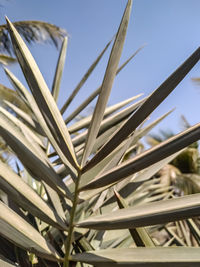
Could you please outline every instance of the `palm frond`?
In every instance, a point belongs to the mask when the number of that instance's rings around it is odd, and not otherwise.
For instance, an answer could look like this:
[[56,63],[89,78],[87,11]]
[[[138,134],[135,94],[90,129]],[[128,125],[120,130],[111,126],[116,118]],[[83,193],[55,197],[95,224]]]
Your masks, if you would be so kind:
[[[102,85],[96,90],[71,113],[65,122],[56,104],[64,61],[67,38],[63,42],[51,92],[49,89],[32,55],[17,30],[19,25],[14,25],[8,20],[8,26],[15,54],[30,89],[27,89],[7,68],[5,71],[17,93],[5,87],[0,88],[0,97],[7,106],[0,107],[0,153],[5,159],[7,148],[11,149],[16,161],[12,171],[8,166],[8,162],[0,163],[0,263],[3,257],[20,266],[46,266],[59,267],[80,266],[87,267],[89,263],[98,266],[140,266],[199,266],[199,254],[200,248],[200,159],[197,145],[192,145],[200,139],[200,123],[193,126],[185,127],[184,131],[175,136],[162,130],[160,143],[146,151],[141,139],[172,111],[165,114],[146,126],[144,126],[153,110],[172,92],[190,70],[200,59],[200,47],[195,51],[174,73],[149,96],[129,106],[125,107],[133,98],[108,108],[107,102],[114,78],[121,68],[117,69],[133,0],[128,0],[124,14],[109,59]],[[66,124],[75,118],[98,94],[99,96],[93,115],[67,127]],[[28,115],[13,103],[17,97],[31,110]],[[33,42],[32,31],[28,33],[27,41]],[[180,163],[188,167],[189,173],[184,173]],[[71,95],[74,98],[84,79]],[[37,26],[34,31],[38,31]]]
[[30,113],[30,109],[28,107],[22,100],[16,92],[16,91],[13,90],[1,84],[0,85],[0,105],[3,105],[4,107],[4,103],[2,102],[6,101],[10,102],[15,105],[22,110],[27,113]]
[[17,59],[16,61],[16,58],[9,56],[8,56],[4,54],[0,54],[0,64],[6,65],[16,63]]
[[[66,30],[63,29],[55,25],[46,22],[40,21],[18,21],[13,23],[20,34],[28,43],[39,42],[48,42],[52,43],[57,47],[58,47],[60,42],[67,34]],[[2,24],[4,25],[0,25],[0,50],[1,52],[5,52],[11,55],[13,54],[12,50],[12,46],[8,31],[8,28],[6,24]]]

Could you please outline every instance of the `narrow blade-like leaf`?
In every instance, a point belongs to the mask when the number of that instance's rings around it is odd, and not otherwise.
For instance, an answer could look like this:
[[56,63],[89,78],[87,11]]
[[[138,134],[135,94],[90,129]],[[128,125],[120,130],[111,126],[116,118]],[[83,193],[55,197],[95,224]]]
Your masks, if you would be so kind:
[[70,260],[77,261],[87,263],[98,267],[102,266],[107,267],[114,267],[118,266],[125,267],[131,266],[160,267],[180,267],[199,266],[200,258],[200,248],[178,247],[169,247],[165,248],[161,247],[156,248],[129,248],[115,249],[109,250],[109,249],[97,251],[91,251],[83,253],[70,256]]
[[[129,178],[125,179],[128,181],[121,181],[121,182],[117,184],[117,189],[124,198],[129,202],[136,189],[144,182],[148,180],[155,174],[164,166],[174,159],[181,151],[178,152],[152,165],[141,173],[140,172],[137,176],[133,175],[130,176],[131,180],[131,182]],[[110,184],[109,186],[105,187],[98,188],[98,189],[82,191],[79,195],[81,199],[85,199],[83,200],[89,199],[98,194],[107,188],[111,186]],[[115,200],[114,196],[112,195],[103,203],[106,205],[114,202]],[[92,173],[93,168],[88,171],[88,175],[91,171]],[[101,161],[97,166],[101,164],[104,161]],[[82,176],[84,177],[87,173],[87,172]],[[93,177],[95,176],[94,174]]]
[[45,240],[36,229],[28,223],[21,217],[2,202],[0,200],[0,235],[4,236],[6,238],[21,247],[42,257],[52,260],[56,261],[58,260],[62,260],[56,251],[52,246],[52,245]]
[[1,255],[0,256],[0,266],[5,267],[16,267],[19,266],[14,263],[10,261]]
[[14,105],[11,103],[7,101],[4,101],[7,106],[14,111],[18,118],[20,118],[24,123],[26,125],[32,129],[36,132],[42,135],[44,135],[44,133],[39,124],[30,116],[19,108]]
[[104,158],[115,148],[128,136],[145,120],[162,101],[166,98],[181,81],[199,60],[200,58],[200,48],[199,48],[166,80],[161,84],[159,88],[155,90],[145,102],[131,117],[108,141],[102,148],[88,163],[85,167],[85,170],[92,167]]
[[58,193],[71,199],[71,194],[65,185],[60,179],[59,177],[50,165],[47,160],[44,151],[43,154],[41,149],[40,151],[40,155],[37,147],[33,147],[31,143],[21,134],[17,128],[12,125],[1,116],[0,117],[0,133],[5,141],[12,149],[16,154],[20,160],[31,174],[38,180],[43,180],[56,190]]
[[[139,94],[139,95],[133,97],[121,102],[114,105],[106,108],[105,110],[104,117],[109,115],[113,113],[119,109],[120,109],[128,104],[133,101],[140,97],[143,94]],[[92,115],[89,116],[84,118],[70,126],[68,129],[71,134],[80,130],[88,127],[91,121]]]
[[2,114],[6,117],[22,130],[23,134],[28,133],[29,136],[38,144],[43,148],[44,148],[44,145],[40,137],[37,135],[32,131],[22,122],[12,114],[10,113],[5,109],[1,107],[0,108],[0,113],[4,113]]
[[[72,120],[90,103],[97,97],[101,90],[101,86],[99,86],[91,95],[76,108],[76,110],[74,110],[65,120],[66,125],[68,123]],[[117,76],[123,68],[130,62],[133,57],[137,55],[137,53],[143,48],[141,47],[122,64],[118,69],[116,73]]]
[[200,231],[197,225],[194,221],[193,219],[188,219],[187,222],[192,233],[194,235],[197,242],[200,247]]
[[63,220],[56,214],[55,210],[52,210],[42,198],[30,187],[16,174],[4,163],[0,161],[0,188],[14,200],[17,204],[25,209],[35,216],[48,223],[52,225],[61,229],[65,229],[67,228]]
[[54,207],[55,210],[62,220],[65,220],[65,215],[61,201],[60,197],[59,196],[56,191],[47,184],[48,183],[43,182],[43,184],[46,190],[46,192],[48,196],[49,202],[50,202],[52,207]]
[[[67,34],[66,30],[60,28],[55,25],[45,22],[41,21],[34,21],[28,20],[30,21],[18,21],[14,22],[14,25],[18,31],[25,39],[28,43],[38,42],[42,42],[51,41],[57,48],[61,40],[63,40],[64,36],[68,35]],[[0,44],[1,50],[5,51],[10,54],[12,54],[12,45],[10,41],[10,39],[8,35],[8,26],[5,24],[1,24],[0,27]]]
[[15,77],[13,73],[12,73],[7,69],[5,69],[5,71],[8,77],[15,88],[20,91],[22,95],[26,98],[35,116],[41,127],[44,131],[50,142],[61,159],[67,170],[72,176],[76,176],[75,171],[75,170],[63,153],[63,152],[52,135],[40,111],[37,105],[35,100],[28,90],[24,87],[20,81]]
[[38,105],[49,128],[56,141],[59,145],[63,153],[72,165],[77,169],[79,168],[76,159],[73,146],[71,140],[70,136],[64,122],[59,110],[52,96],[36,63],[26,45],[10,21],[7,18],[7,21],[14,49],[19,62],[28,84]]
[[88,132],[85,148],[83,156],[81,165],[83,166],[85,163],[89,155],[95,142],[103,116],[111,90],[114,80],[121,55],[128,25],[129,18],[132,4],[132,0],[129,0],[126,7],[118,32],[116,36],[114,44],[112,49],[107,67],[102,84],[101,89],[93,115]]
[[82,188],[79,190],[85,190],[97,188],[101,187],[118,182],[122,179],[143,169],[148,167],[153,164],[175,153],[200,139],[200,123],[172,137],[158,145],[140,154],[134,158],[129,160],[104,174]]
[[22,110],[28,113],[29,115],[30,111],[30,110],[28,106],[27,107],[27,103],[23,103],[25,102],[19,97],[18,93],[17,93],[13,90],[4,86],[5,85],[0,84],[0,103],[2,100],[6,100],[14,104]]
[[175,221],[193,217],[200,215],[200,194],[195,194],[166,200],[143,204],[111,212],[111,213],[99,216],[91,217],[77,224],[78,227],[93,229],[100,229],[104,230],[133,228],[153,225]]
[[56,70],[53,82],[52,89],[52,94],[56,102],[58,102],[57,101],[59,94],[61,80],[64,67],[65,59],[66,55],[67,45],[68,37],[65,37],[63,41],[59,57],[57,64]]
[[[146,100],[143,99],[139,101],[122,110],[103,120],[100,125],[98,136],[102,134],[107,130],[126,119],[128,117]],[[73,138],[72,141],[74,146],[80,145],[80,144],[84,142],[87,136],[88,132],[88,130],[86,130],[78,135],[78,136]]]
[[10,56],[4,54],[0,54],[0,64],[7,65],[11,64],[16,63],[16,58],[14,58]]
[[[147,231],[146,228],[142,227],[138,227],[140,228],[130,229],[129,230],[129,231],[133,239],[134,240],[136,245],[140,247],[140,246],[145,247],[155,247],[155,245],[153,241]],[[117,191],[114,191],[117,202],[120,209],[127,208],[128,208],[128,206],[126,202],[120,195]]]
[[81,80],[71,94],[61,109],[61,114],[63,114],[66,110],[67,108],[75,97],[81,88],[87,80],[92,72],[95,68],[104,54],[108,48],[112,41],[112,40],[108,42],[108,43],[100,54],[90,67],[85,74]]

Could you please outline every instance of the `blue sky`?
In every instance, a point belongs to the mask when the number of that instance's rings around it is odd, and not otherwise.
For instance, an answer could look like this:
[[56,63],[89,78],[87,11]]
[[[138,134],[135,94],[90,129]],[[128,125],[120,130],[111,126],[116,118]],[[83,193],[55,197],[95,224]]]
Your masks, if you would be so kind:
[[[127,36],[122,56],[121,63],[125,60],[137,49],[142,45],[146,43],[145,47],[119,75],[115,81],[108,104],[113,104],[140,93],[147,95],[159,86],[200,44],[200,36],[199,32],[200,22],[199,12],[200,8],[200,0],[134,0]],[[12,0],[8,1],[4,0],[0,12],[0,24],[5,23],[4,15],[8,16],[11,21],[26,20],[43,20],[57,25],[66,29],[70,35],[65,68],[61,88],[61,94],[59,100],[60,107],[99,53],[117,30],[127,1],[123,0],[72,0],[61,0],[57,1],[49,0]],[[191,124],[199,123],[200,105],[200,88],[191,81],[192,77],[200,76],[200,67],[198,63],[189,74],[174,91],[150,117],[155,119],[176,106],[176,110],[157,128],[172,129],[176,132],[181,131],[180,120],[180,115],[184,114]],[[58,55],[58,51],[53,46],[34,44],[30,48],[50,88],[51,86]],[[94,90],[101,84],[108,58],[107,52],[99,66],[82,89],[66,113],[71,111]],[[11,66],[10,69],[24,82],[19,66]],[[10,86],[2,70],[0,71],[1,78],[0,83]]]

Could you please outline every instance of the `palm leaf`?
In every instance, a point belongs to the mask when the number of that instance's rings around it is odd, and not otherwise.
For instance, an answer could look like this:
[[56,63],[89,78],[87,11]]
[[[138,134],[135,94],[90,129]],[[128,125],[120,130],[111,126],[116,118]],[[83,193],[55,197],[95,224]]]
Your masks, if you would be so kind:
[[[68,123],[73,119],[88,105],[98,96],[101,90],[101,86],[99,86],[92,94],[77,107],[65,120],[65,123]],[[128,58],[117,70],[116,73],[116,77],[124,67],[131,61],[143,47],[141,47]]]
[[36,179],[40,180],[44,180],[58,192],[62,195],[66,195],[71,199],[71,194],[54,170],[50,165],[45,157],[45,153],[37,147],[30,143],[23,135],[16,126],[12,125],[6,118],[2,116],[4,114],[0,113],[0,133],[3,138],[9,145],[19,158],[33,175]]
[[26,184],[23,180],[8,167],[7,164],[0,162],[0,183],[1,189],[2,189],[19,205],[30,212],[31,213],[50,224],[62,229],[66,229],[66,226],[56,213],[55,210],[51,209],[37,194],[33,189]]
[[[189,145],[200,138],[200,124],[190,127],[181,133],[146,151],[141,139],[156,125],[170,113],[168,113],[152,123],[144,127],[151,113],[172,91],[198,61],[200,57],[200,48],[193,53],[164,83],[147,98],[125,108],[126,101],[108,108],[106,107],[113,82],[117,74],[131,59],[134,55],[118,68],[119,61],[126,33],[132,1],[128,0],[125,10],[109,59],[102,85],[68,117],[66,123],[72,119],[95,97],[99,95],[93,116],[85,118],[68,128],[56,103],[61,80],[68,37],[64,38],[57,65],[51,92],[47,86],[36,63],[26,45],[13,25],[8,20],[8,27],[15,52],[30,89],[26,89],[10,71],[5,70],[19,97],[30,112],[29,116],[5,100],[6,108],[0,107],[0,133],[2,138],[15,154],[17,162],[12,172],[5,164],[0,163],[0,197],[6,205],[0,202],[0,255],[16,254],[10,260],[22,266],[26,265],[18,257],[24,254],[28,263],[28,254],[34,257],[33,252],[37,255],[37,266],[59,266],[68,267],[72,265],[83,266],[90,264],[97,266],[163,266],[198,266],[200,259],[198,250],[173,247],[169,249],[168,246],[199,246],[199,218],[189,218],[200,215],[200,193],[187,196],[182,196],[184,190],[172,179],[164,181],[164,174],[158,171]],[[106,47],[65,102],[67,107],[78,92],[105,51]],[[153,246],[154,244],[159,247],[154,249],[134,248],[134,246]],[[200,180],[192,176],[187,188]],[[42,131],[42,136],[35,131],[37,123]],[[117,205],[114,190],[119,192]],[[93,159],[86,164],[88,157],[94,155]],[[199,190],[197,185],[192,193]],[[143,228],[149,225],[148,232]],[[3,253],[8,246],[8,253]],[[176,181],[182,180],[176,176]],[[79,261],[76,265],[73,261]],[[45,258],[53,261],[48,262]]]
[[[106,108],[105,110],[104,117],[105,117],[113,113],[118,110],[127,105],[131,102],[135,100],[141,96],[143,94],[138,94],[140,95],[135,96],[121,102]],[[82,129],[88,127],[91,121],[92,115],[89,116],[84,118],[68,127],[70,133],[73,133]]]
[[64,67],[65,60],[67,47],[68,38],[66,36],[63,41],[61,50],[59,56],[57,64],[56,71],[54,77],[52,88],[52,94],[56,102],[57,102],[59,94],[61,80]]
[[144,152],[134,158],[129,160],[99,177],[98,177],[93,181],[80,189],[81,191],[91,189],[102,187],[111,184],[115,183],[128,176],[147,167],[175,153],[189,145],[194,142],[200,139],[200,124],[196,124],[198,125],[193,126],[179,134]]
[[29,126],[29,128],[41,135],[44,135],[44,133],[37,121],[29,115],[23,111],[22,110],[11,103],[7,101],[4,101],[5,105],[15,113],[16,117],[18,117],[24,124]]
[[14,115],[10,113],[2,107],[0,107],[0,113],[3,113],[5,117],[6,117],[22,130],[22,131],[24,134],[29,136],[32,140],[33,141],[37,143],[40,147],[44,148],[44,144],[42,142],[41,138],[34,133],[36,132],[31,131],[31,129],[27,126],[20,120],[14,116]]
[[15,75],[5,68],[5,71],[8,77],[13,85],[16,89],[16,90],[20,92],[20,96],[21,94],[27,101],[27,102],[38,121],[38,122],[48,138],[55,150],[62,160],[65,165],[65,166],[72,175],[74,175],[75,170],[74,169],[65,156],[57,143],[46,123],[42,115],[34,98],[32,95],[23,85],[15,76]]
[[15,244],[19,245],[21,247],[40,255],[42,257],[56,261],[57,260],[61,260],[60,256],[58,254],[55,250],[50,243],[49,243],[42,237],[38,231],[37,231],[28,223],[21,217],[3,203],[0,200],[0,211],[1,209],[0,218],[0,234],[10,240]]
[[73,166],[78,169],[79,167],[75,155],[74,150],[69,133],[65,125],[62,117],[51,94],[37,65],[30,52],[26,46],[22,39],[14,27],[11,22],[8,21],[9,29],[16,55],[17,56],[22,69],[25,73],[29,73],[29,75],[26,75],[27,81],[35,99],[38,99],[38,102],[41,113],[45,114],[44,118],[51,131],[52,134],[57,142],[61,144],[60,147],[66,157]]
[[[46,22],[40,21],[16,21],[18,22],[14,22],[14,24],[19,33],[21,34],[28,43],[37,42],[52,42],[57,48],[61,39],[62,40],[67,34],[65,30],[58,27],[52,24]],[[7,24],[3,24],[5,25],[0,25],[0,51],[5,52],[12,54],[12,46],[9,35],[8,31],[8,27]]]
[[[139,101],[130,105],[130,106],[122,110],[103,120],[102,121],[100,125],[98,136],[99,136],[103,133],[108,129],[113,126],[123,121],[135,111],[145,100],[146,99],[143,99]],[[80,145],[81,143],[85,142],[88,132],[88,130],[85,130],[85,131],[81,133],[76,137],[75,136],[72,140],[74,146]]]
[[[125,193],[125,197],[129,196],[130,197],[134,194],[135,190],[144,182],[148,180],[154,175],[164,166],[169,162],[175,158],[180,152],[178,152],[152,165],[151,166],[140,173],[133,179],[131,181],[128,179],[122,185],[122,187],[120,183],[116,184],[118,185],[117,190],[120,190],[124,195]],[[103,173],[107,170],[102,168],[102,166],[106,166],[104,162],[109,162],[109,167],[111,168],[116,165],[112,165],[112,161],[116,159],[111,160],[109,159],[115,158],[114,157],[116,153],[114,150],[111,154],[98,164],[87,172],[82,175],[81,184],[80,182],[80,187],[86,184],[90,181],[96,177],[99,172]],[[103,187],[92,190],[81,191],[79,195],[81,199],[89,199],[107,188],[111,186],[111,185],[106,186],[108,187]],[[133,143],[138,141],[138,136],[139,136],[143,137],[143,133],[145,134],[149,130],[167,115],[166,113],[165,115],[160,118],[134,135],[133,139]],[[106,202],[110,203],[111,202],[115,201],[115,200],[112,193],[112,196],[108,197]],[[119,146],[118,150],[122,150],[124,148],[124,144],[123,142],[121,146]],[[135,176],[131,175],[131,179]],[[86,178],[88,177],[89,179]]]
[[30,110],[28,106],[26,105],[15,91],[1,84],[0,85],[0,102],[2,106],[3,104],[2,100],[6,101],[5,100],[10,102],[18,107],[25,112],[29,114],[30,114]]
[[[148,247],[155,247],[155,245],[153,241],[148,233],[147,229],[143,227],[139,227],[141,228],[131,229],[129,229],[129,231],[131,235],[137,246]],[[117,202],[120,209],[127,208],[128,206],[126,202],[117,191],[114,191]]]
[[14,263],[10,261],[1,255],[0,256],[0,265],[4,267],[15,267],[18,266]]
[[128,2],[121,21],[112,49],[106,70],[101,88],[101,89],[93,115],[92,120],[89,127],[88,132],[87,138],[81,165],[84,165],[90,153],[95,142],[96,137],[98,133],[105,109],[109,97],[116,73],[121,55],[128,25],[130,14],[132,4],[131,0],[128,1]]
[[175,88],[200,59],[200,48],[198,48],[185,62],[160,85],[158,89],[155,90],[145,102],[131,117],[116,133],[114,136],[112,136],[99,152],[92,158],[85,167],[85,170],[92,167],[93,165],[98,163],[101,159],[105,157],[115,148],[130,134],[150,115],[153,111]]
[[154,225],[193,217],[200,215],[200,194],[194,194],[186,196],[177,198],[138,205],[124,209],[119,210],[111,212],[111,213],[98,216],[91,217],[83,221],[76,224],[76,226],[81,227],[93,229],[100,229],[104,230],[133,228]]
[[161,266],[168,267],[172,267],[179,266],[183,267],[192,266],[199,266],[200,258],[200,248],[189,248],[185,247],[175,248],[177,247],[164,248],[160,248],[133,248],[105,250],[95,251],[91,251],[76,255],[70,256],[70,259],[74,261],[78,261],[86,263],[91,264],[98,267],[102,266],[107,267],[111,267],[120,266],[125,267],[130,266],[163,267]]
[[13,58],[13,57],[2,54],[0,54],[0,63],[4,65],[9,65],[17,62],[16,58]]
[[87,80],[101,59],[108,48],[112,41],[112,40],[108,42],[105,47],[97,58],[89,68],[81,80],[73,91],[69,97],[66,101],[61,109],[61,114],[63,114],[66,110],[67,108],[75,97],[80,90],[81,88]]

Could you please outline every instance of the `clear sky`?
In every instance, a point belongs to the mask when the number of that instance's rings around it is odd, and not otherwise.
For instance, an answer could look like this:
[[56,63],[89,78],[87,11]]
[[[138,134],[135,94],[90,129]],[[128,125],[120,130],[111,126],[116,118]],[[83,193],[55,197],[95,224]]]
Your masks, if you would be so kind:
[[[134,0],[127,36],[122,56],[121,63],[125,60],[137,49],[146,42],[147,45],[119,75],[115,81],[108,104],[113,104],[140,93],[147,95],[159,86],[200,44],[200,36],[199,32],[200,26],[200,0]],[[0,24],[5,23],[4,15],[8,16],[11,21],[26,20],[43,20],[57,25],[66,29],[70,36],[63,79],[61,86],[61,94],[59,100],[60,107],[104,46],[116,32],[127,1],[123,0],[61,0],[57,1],[49,0],[4,0],[0,9]],[[180,129],[180,115],[184,114],[191,124],[199,123],[200,107],[200,88],[191,81],[192,77],[200,76],[200,66],[198,63],[185,79],[151,116],[155,119],[176,106],[176,109],[158,128],[173,129],[177,133]],[[53,46],[34,44],[30,48],[50,88],[51,86],[58,55],[58,51]],[[102,80],[108,58],[107,52],[102,61],[69,108],[69,112],[99,86]],[[23,78],[18,66],[11,66],[10,69],[21,79]],[[2,71],[0,71],[1,78],[0,82],[8,86],[7,79]]]

